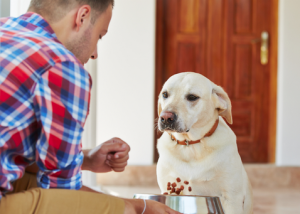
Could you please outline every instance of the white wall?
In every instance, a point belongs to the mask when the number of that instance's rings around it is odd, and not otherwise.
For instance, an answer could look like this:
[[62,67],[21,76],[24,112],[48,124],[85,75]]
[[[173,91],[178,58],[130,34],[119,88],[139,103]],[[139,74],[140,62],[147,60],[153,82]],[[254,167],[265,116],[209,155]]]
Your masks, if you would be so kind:
[[279,0],[279,53],[278,76],[278,106],[277,129],[277,153],[276,161],[277,165],[296,165],[300,166],[300,89],[300,15],[299,11],[300,5],[300,0]]
[[10,0],[10,16],[15,17],[17,17],[27,12],[30,2],[30,0]]
[[129,164],[133,164],[140,165],[153,163],[153,134],[154,122],[153,118],[154,111],[153,107],[154,103],[154,78],[155,72],[154,68],[155,64],[154,60],[155,54],[155,0],[149,0],[145,1],[137,0],[116,0],[112,19],[108,33],[98,45],[99,58],[98,63],[98,76],[97,129],[97,144],[116,136],[121,138],[130,144],[131,148]]

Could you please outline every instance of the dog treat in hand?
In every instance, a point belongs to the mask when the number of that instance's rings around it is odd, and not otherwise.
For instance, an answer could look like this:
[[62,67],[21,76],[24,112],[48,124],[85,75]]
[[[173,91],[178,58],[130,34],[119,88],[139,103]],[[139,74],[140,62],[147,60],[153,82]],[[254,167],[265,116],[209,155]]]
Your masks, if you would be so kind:
[[167,185],[168,187],[172,185],[171,184],[169,181]]
[[192,187],[188,187],[188,190],[191,191],[192,191]]
[[182,184],[180,188],[182,190],[184,190],[184,186]]
[[190,183],[188,181],[184,181],[184,184],[188,185]]
[[167,190],[171,190],[172,189],[169,185],[167,188]]
[[178,182],[181,182],[181,179],[179,177],[175,180]]
[[175,183],[176,182],[172,183],[172,187],[176,187],[178,185]]
[[167,195],[168,195],[168,192],[165,192],[162,194]]
[[176,191],[177,196],[178,195],[182,192],[181,191],[180,189]]

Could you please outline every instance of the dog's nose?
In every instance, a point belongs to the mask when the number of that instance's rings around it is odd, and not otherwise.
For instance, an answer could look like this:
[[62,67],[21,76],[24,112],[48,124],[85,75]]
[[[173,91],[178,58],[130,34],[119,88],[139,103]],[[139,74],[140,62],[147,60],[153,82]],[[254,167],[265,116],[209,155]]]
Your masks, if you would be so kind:
[[176,121],[177,117],[175,113],[167,111],[165,111],[160,114],[160,119],[163,124],[170,125],[174,123]]

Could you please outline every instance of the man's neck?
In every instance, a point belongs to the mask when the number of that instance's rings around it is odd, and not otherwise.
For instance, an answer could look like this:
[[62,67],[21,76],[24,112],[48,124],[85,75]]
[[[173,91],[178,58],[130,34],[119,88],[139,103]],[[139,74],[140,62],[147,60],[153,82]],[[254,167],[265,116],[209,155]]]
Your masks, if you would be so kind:
[[70,19],[70,15],[69,13],[64,17],[61,20],[54,22],[51,21],[50,18],[45,15],[38,12],[30,8],[29,8],[27,12],[31,12],[36,13],[43,17],[48,23],[54,32],[60,42],[65,45],[68,40],[69,36],[70,29],[68,29],[72,26],[67,25],[69,17]]

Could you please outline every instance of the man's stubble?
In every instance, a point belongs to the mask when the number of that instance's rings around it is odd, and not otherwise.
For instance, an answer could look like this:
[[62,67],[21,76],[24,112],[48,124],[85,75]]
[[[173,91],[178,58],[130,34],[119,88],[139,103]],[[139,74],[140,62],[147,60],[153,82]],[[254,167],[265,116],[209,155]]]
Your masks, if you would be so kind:
[[90,46],[91,36],[92,28],[92,24],[84,33],[82,37],[76,40],[70,41],[67,42],[65,46],[69,50],[79,59],[82,64],[86,63],[89,59],[91,55],[91,51],[89,50]]

